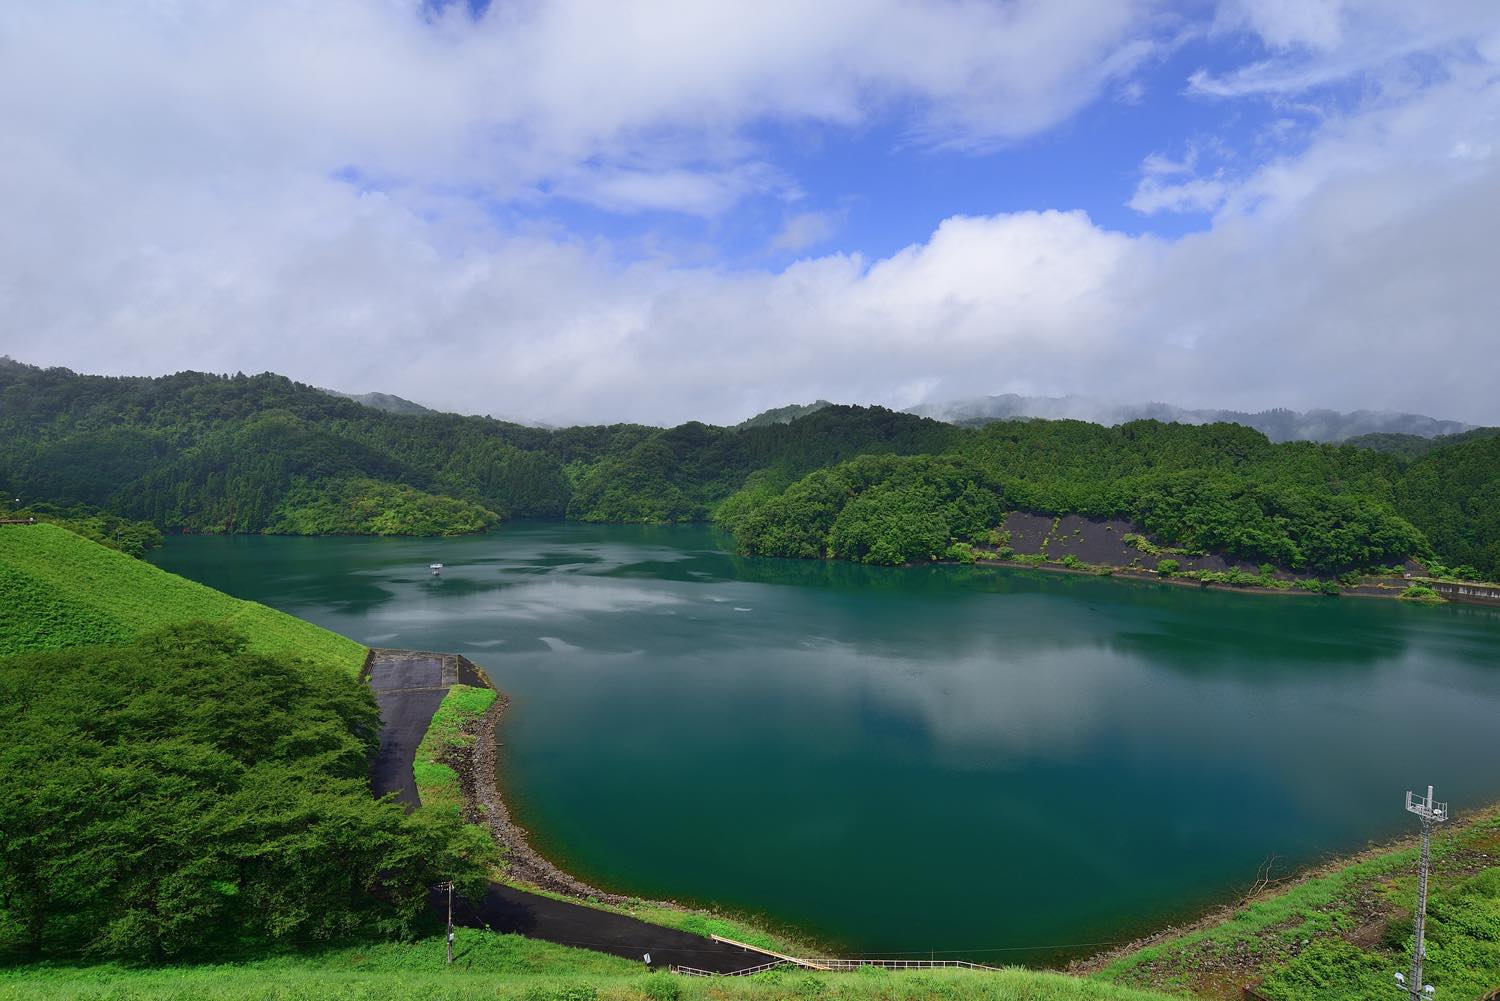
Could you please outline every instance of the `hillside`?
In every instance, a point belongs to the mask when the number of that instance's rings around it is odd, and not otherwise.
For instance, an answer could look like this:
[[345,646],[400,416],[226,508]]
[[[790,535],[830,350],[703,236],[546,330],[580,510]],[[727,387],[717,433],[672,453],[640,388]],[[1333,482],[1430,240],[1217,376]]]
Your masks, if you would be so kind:
[[1415,460],[1437,449],[1459,444],[1472,439],[1500,436],[1500,428],[1490,427],[1481,427],[1462,432],[1431,437],[1402,433],[1367,433],[1347,439],[1345,443],[1351,446],[1384,452],[1409,461]]
[[[1239,423],[1186,424],[1143,419],[1109,427],[1073,420],[1014,420],[967,428],[885,409],[833,405],[752,427],[724,428],[694,422],[667,429],[624,425],[547,429],[450,414],[386,414],[278,376],[179,374],[155,379],[96,377],[13,364],[0,366],[0,488],[26,505],[40,502],[102,510],[168,531],[309,534],[452,534],[484,530],[501,518],[555,518],[608,523],[666,523],[715,519],[736,533],[745,552],[822,557],[841,547],[863,559],[872,548],[921,560],[975,536],[955,531],[939,497],[951,485],[989,516],[1015,510],[1129,519],[1170,545],[1219,550],[1244,559],[1329,574],[1398,563],[1413,555],[1472,576],[1500,576],[1500,464],[1491,460],[1496,438],[1465,433],[1411,461],[1388,451],[1299,441],[1277,443]],[[918,457],[962,467],[953,483],[894,493],[884,487],[856,505],[852,517],[898,501],[905,515],[864,518],[863,534],[907,533],[909,539],[840,547],[827,536],[786,546],[764,540],[741,516],[812,476],[870,456]],[[912,514],[925,525],[912,535]]]
[[124,643],[167,626],[193,620],[213,621],[247,636],[251,651],[263,654],[290,654],[337,665],[352,675],[361,666],[366,650],[355,642],[268,607],[239,599],[158,569],[136,558],[105,548],[56,525],[40,524],[33,526],[0,526],[0,601],[8,611],[0,620],[0,657],[29,651]]
[[820,399],[810,404],[792,404],[763,411],[734,426],[738,429],[742,429],[766,426],[772,424],[786,424],[833,405],[829,401]]
[[[670,430],[627,425],[550,430],[454,414],[392,414],[275,375],[231,376],[185,373],[153,379],[96,377],[11,363],[0,367],[0,487],[30,503],[84,504],[151,522],[164,530],[196,532],[287,532],[356,531],[385,534],[438,534],[482,528],[498,517],[569,518],[590,521],[670,522],[706,519],[710,506],[740,487],[750,473],[764,469],[786,483],[820,466],[868,452],[941,451],[960,433],[951,426],[878,408],[829,407],[797,422],[736,431],[692,422]],[[398,505],[378,490],[399,488]]]
[[416,414],[435,413],[430,408],[395,395],[378,392],[354,394],[331,390],[325,390],[329,395],[351,400],[373,409],[400,414]]

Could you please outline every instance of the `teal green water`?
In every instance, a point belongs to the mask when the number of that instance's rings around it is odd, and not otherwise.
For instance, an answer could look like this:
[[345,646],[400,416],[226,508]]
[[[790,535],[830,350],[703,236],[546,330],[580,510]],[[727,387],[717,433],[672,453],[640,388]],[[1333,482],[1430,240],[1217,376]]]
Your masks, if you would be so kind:
[[1431,783],[1459,809],[1500,799],[1500,611],[1469,606],[1415,607],[1390,601],[1240,595],[1027,571],[940,566],[893,569],[735,557],[710,529],[516,524],[488,536],[446,540],[171,538],[155,560],[167,569],[285,610],[370,644],[463,652],[514,698],[503,728],[503,782],[519,818],[547,854],[589,880],[621,891],[756,911],[854,953],[943,953],[993,961],[1049,962],[1136,934],[1242,892],[1270,855],[1285,869],[1408,831],[1403,791]]

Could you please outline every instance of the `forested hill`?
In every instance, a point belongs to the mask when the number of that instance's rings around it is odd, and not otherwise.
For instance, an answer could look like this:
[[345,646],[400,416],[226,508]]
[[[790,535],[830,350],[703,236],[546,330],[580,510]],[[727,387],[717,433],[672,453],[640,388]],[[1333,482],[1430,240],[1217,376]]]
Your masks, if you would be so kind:
[[154,379],[86,376],[10,363],[0,365],[0,487],[26,504],[85,505],[176,531],[430,534],[479,530],[506,517],[559,517],[600,522],[670,522],[718,518],[749,552],[881,560],[926,558],[993,525],[1004,509],[1130,517],[1163,539],[1319,571],[1391,562],[1411,554],[1500,576],[1500,438],[1475,434],[1436,447],[1415,459],[1374,449],[1299,442],[1274,444],[1259,432],[1233,424],[1183,425],[1146,420],[1108,428],[1079,421],[1009,421],[968,429],[879,408],[825,406],[788,423],[730,429],[694,423],[668,429],[623,425],[547,429],[446,413],[385,413],[281,377],[185,373]]
[[693,423],[670,429],[625,425],[550,430],[455,414],[396,414],[376,410],[276,375],[224,376],[189,372],[158,378],[99,377],[9,363],[0,364],[0,487],[26,504],[87,505],[151,522],[169,531],[426,534],[477,530],[505,517],[565,517],[595,521],[667,522],[706,519],[713,504],[740,488],[753,471],[783,485],[816,468],[868,452],[940,452],[958,439],[958,428],[877,408],[830,407],[794,424],[776,424],[739,431]]

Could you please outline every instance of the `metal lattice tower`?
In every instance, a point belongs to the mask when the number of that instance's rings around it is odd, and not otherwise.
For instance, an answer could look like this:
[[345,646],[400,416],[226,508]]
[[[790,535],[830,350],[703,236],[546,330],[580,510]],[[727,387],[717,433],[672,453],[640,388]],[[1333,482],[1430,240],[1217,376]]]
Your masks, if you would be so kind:
[[1425,799],[1407,791],[1405,809],[1419,818],[1422,826],[1422,840],[1420,856],[1418,896],[1414,917],[1414,939],[1410,980],[1405,982],[1399,972],[1395,977],[1412,1001],[1419,1001],[1434,994],[1432,986],[1423,984],[1423,963],[1425,956],[1425,916],[1428,891],[1432,829],[1438,824],[1448,820],[1448,804],[1434,802],[1434,787],[1428,786]]

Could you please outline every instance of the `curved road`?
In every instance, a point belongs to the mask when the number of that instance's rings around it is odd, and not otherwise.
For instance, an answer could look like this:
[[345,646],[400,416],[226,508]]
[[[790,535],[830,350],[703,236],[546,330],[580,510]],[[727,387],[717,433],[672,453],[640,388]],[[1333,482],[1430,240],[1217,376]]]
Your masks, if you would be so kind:
[[[590,948],[640,961],[649,953],[652,967],[688,966],[712,972],[729,973],[765,963],[765,955],[611,912],[535,894],[492,882],[481,901],[454,900],[454,924],[519,934],[560,944]],[[371,770],[371,787],[377,796],[393,793],[410,810],[420,805],[413,775],[414,755],[447,688],[456,683],[490,687],[488,680],[464,658],[444,654],[376,649],[367,674],[383,719],[378,753]],[[430,898],[435,909],[446,910],[446,892],[434,890]]]

